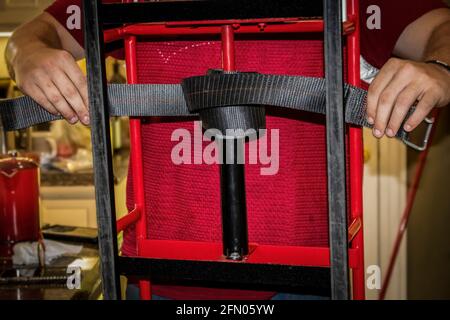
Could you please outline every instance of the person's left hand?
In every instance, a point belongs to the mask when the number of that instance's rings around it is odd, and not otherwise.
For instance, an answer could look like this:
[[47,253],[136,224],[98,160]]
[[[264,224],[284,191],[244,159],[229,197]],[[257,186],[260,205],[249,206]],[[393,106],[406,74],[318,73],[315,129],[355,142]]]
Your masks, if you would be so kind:
[[389,137],[394,137],[402,124],[411,106],[417,101],[416,109],[404,125],[404,130],[410,132],[421,123],[434,107],[443,107],[450,104],[450,72],[439,66],[434,64],[417,62],[395,58],[391,58],[383,67],[369,87],[367,102],[367,121],[373,125],[373,133],[375,137],[380,138],[385,134]]

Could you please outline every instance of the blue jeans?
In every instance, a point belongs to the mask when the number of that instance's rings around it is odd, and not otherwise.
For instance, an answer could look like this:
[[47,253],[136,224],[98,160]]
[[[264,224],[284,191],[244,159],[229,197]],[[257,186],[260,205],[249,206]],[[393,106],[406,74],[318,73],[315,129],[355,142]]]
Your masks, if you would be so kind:
[[[328,297],[311,295],[294,294],[288,293],[276,293],[270,300],[328,300]],[[127,300],[140,300],[139,287],[133,284],[128,284],[126,291],[126,296]],[[155,295],[151,295],[153,300],[172,300],[172,299]]]

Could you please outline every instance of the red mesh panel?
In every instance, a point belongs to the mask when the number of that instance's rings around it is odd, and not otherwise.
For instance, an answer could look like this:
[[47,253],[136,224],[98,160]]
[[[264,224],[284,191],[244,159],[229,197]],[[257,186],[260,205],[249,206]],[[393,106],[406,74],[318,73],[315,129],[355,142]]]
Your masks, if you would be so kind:
[[[246,165],[246,186],[250,241],[267,244],[315,246],[327,246],[327,206],[326,187],[325,132],[322,117],[303,113],[283,112],[283,118],[278,110],[276,116],[267,116],[267,129],[280,129],[280,167],[277,175],[263,176],[259,174],[260,165]],[[150,238],[209,241],[221,241],[219,171],[217,165],[174,165],[171,161],[171,151],[176,142],[171,142],[171,135],[174,129],[186,128],[193,134],[193,121],[168,122],[153,117],[142,127],[146,204]],[[221,68],[220,42],[203,41],[178,41],[174,42],[142,42],[137,44],[138,78],[140,83],[179,83],[182,78],[205,73],[209,68]],[[239,71],[257,71],[263,73],[316,76],[323,76],[323,49],[321,40],[286,40],[270,41],[244,40],[236,42],[236,66]],[[133,255],[135,243],[134,230],[130,229],[126,234],[123,249],[124,254]],[[133,199],[131,174],[128,183],[128,205],[132,207]]]

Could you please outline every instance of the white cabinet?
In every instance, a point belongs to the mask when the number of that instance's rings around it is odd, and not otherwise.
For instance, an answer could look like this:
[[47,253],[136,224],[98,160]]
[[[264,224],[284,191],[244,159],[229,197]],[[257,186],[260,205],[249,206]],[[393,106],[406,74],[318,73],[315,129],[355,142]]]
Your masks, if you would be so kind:
[[[56,224],[69,226],[86,227],[97,227],[95,200],[95,191],[93,186],[40,186],[41,206],[41,224]],[[126,178],[122,178],[119,183],[115,185],[116,207],[116,216],[119,218],[127,213],[126,204]]]
[[44,224],[56,224],[83,227],[96,227],[97,225],[96,221],[95,200],[94,188],[91,186],[59,186],[55,187],[41,187],[41,222]]
[[[369,129],[364,129],[364,145],[366,157],[364,169],[364,227],[365,249],[365,261],[366,267],[373,265],[381,267],[381,276],[384,277],[398,229],[401,217],[406,203],[407,183],[406,149],[405,145],[394,139],[384,138],[379,140],[374,138]],[[406,236],[402,243],[386,297],[388,299],[406,299],[407,262],[406,251]],[[377,299],[380,291],[366,289],[366,299]]]

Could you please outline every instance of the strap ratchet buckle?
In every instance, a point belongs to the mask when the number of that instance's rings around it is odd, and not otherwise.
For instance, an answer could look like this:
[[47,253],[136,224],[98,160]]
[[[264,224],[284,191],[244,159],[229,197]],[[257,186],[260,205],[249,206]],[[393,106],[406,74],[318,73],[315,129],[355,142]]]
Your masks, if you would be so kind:
[[424,136],[420,145],[414,143],[409,140],[409,134],[407,134],[403,137],[402,138],[403,143],[415,150],[418,151],[424,151],[427,147],[429,140],[432,128],[435,121],[435,117],[426,117],[423,122],[426,124],[426,128]]

